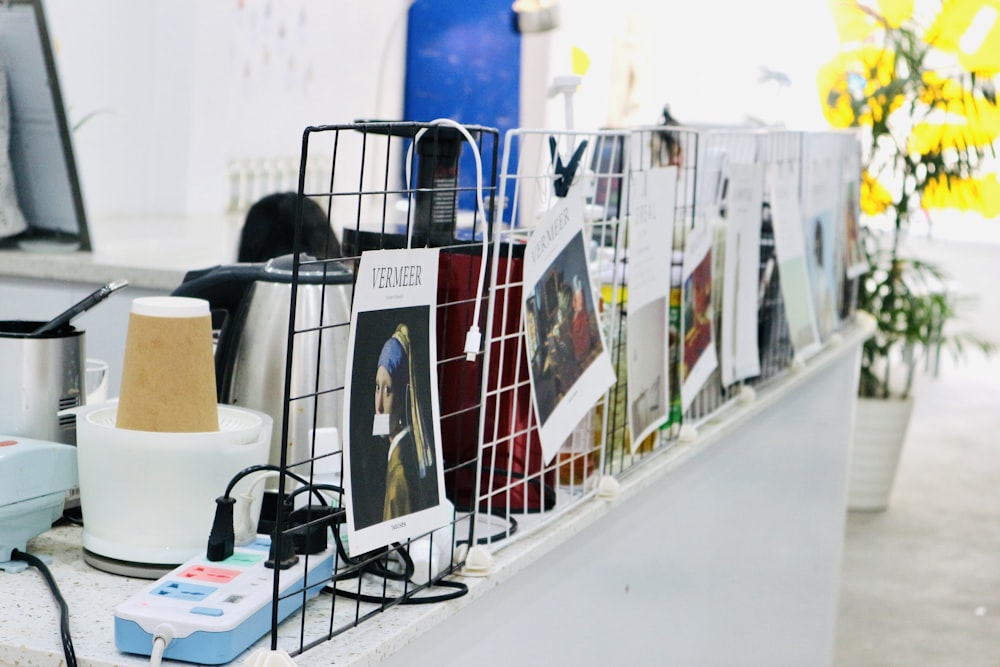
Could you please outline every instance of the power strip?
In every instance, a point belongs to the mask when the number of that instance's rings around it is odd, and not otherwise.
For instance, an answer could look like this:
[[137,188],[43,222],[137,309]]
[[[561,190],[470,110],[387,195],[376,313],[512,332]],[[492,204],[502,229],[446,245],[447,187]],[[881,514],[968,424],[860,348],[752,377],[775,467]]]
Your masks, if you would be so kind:
[[[271,539],[260,535],[255,542],[245,547],[237,547],[233,555],[223,561],[213,562],[203,556],[194,558],[147,586],[115,608],[115,643],[118,650],[126,653],[152,655],[154,639],[157,635],[172,637],[162,654],[163,658],[208,665],[229,663],[271,630],[274,569],[266,567]],[[307,556],[299,556],[297,564],[280,571],[278,617],[282,621],[302,605],[304,587],[306,599],[315,597],[332,575],[335,546],[308,557],[308,575],[305,571]]]

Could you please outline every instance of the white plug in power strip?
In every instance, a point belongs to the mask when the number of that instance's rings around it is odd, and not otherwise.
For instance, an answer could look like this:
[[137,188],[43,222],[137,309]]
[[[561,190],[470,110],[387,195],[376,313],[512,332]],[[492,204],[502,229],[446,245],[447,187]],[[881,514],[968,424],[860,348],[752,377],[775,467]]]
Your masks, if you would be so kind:
[[[268,632],[271,626],[274,570],[265,566],[271,544],[268,537],[261,536],[251,545],[236,548],[233,555],[221,562],[213,562],[204,557],[193,558],[144,588],[115,608],[115,645],[121,652],[151,656],[155,637],[161,636],[170,640],[161,657],[193,663],[211,665],[229,663]],[[294,566],[280,571],[278,616],[281,621],[301,607],[304,599],[315,597],[332,575],[335,546],[318,554],[300,557]]]

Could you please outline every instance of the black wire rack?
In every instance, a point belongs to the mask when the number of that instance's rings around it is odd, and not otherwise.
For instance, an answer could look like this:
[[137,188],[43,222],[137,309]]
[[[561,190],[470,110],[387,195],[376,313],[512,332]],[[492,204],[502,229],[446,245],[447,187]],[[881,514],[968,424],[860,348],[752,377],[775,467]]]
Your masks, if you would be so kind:
[[[482,362],[467,362],[462,348],[476,298],[489,295],[477,292],[479,268],[483,259],[482,238],[490,239],[495,204],[499,133],[493,128],[462,124],[481,156],[484,211],[475,206],[477,187],[466,138],[454,123],[436,122],[362,122],[306,128],[303,134],[298,189],[300,201],[309,198],[321,205],[341,245],[341,256],[317,260],[301,253],[304,233],[301,213],[297,217],[287,344],[284,412],[281,425],[282,452],[277,490],[280,505],[273,519],[273,544],[278,553],[290,543],[300,546],[307,536],[328,535],[328,549],[333,550],[333,575],[319,581],[308,580],[283,595],[279,593],[280,570],[275,569],[270,646],[295,656],[399,605],[444,600],[462,594],[462,586],[448,578],[463,565],[455,550],[473,539],[472,515],[456,490],[461,471],[476,466],[477,433]],[[356,285],[354,272],[363,253],[407,247],[440,247],[440,269],[437,293],[437,369],[446,496],[454,509],[451,521],[422,536],[363,554],[351,554],[346,525],[345,497],[338,472],[344,470],[344,447],[318,441],[316,428],[294,430],[288,426],[298,414],[318,415],[342,405],[348,379],[341,373],[322,374],[322,354],[348,355],[345,345],[325,346],[322,339],[333,337],[343,342],[351,325],[349,308],[332,322],[321,307],[318,319],[303,319],[300,301],[306,273],[351,274],[346,286],[322,280],[319,301],[341,298]],[[293,360],[299,354],[314,354],[317,363],[307,388],[293,373]],[[321,501],[306,500],[301,479],[322,493]],[[282,608],[295,599],[302,606],[283,622]],[[310,558],[324,557],[327,552],[301,555],[308,571]],[[308,438],[306,448],[293,440]],[[309,298],[316,300],[314,285]]]
[[[788,372],[796,361],[787,319],[768,201],[760,209],[759,264],[751,269],[759,296],[756,314],[760,373],[725,384],[717,369],[685,406],[680,399],[681,330],[679,315],[685,301],[682,273],[685,245],[696,224],[712,225],[711,311],[716,329],[722,320],[729,179],[737,165],[758,167],[765,182],[771,168],[789,169],[800,175],[810,159],[809,134],[773,129],[740,130],[662,126],[588,132],[516,129],[508,132],[501,152],[497,130],[465,125],[482,154],[484,211],[476,209],[468,164],[457,157],[448,127],[427,123],[362,123],[306,128],[303,141],[298,194],[320,202],[341,238],[343,257],[316,261],[296,255],[295,269],[353,272],[363,252],[427,245],[441,248],[436,313],[440,416],[446,495],[454,510],[452,521],[416,540],[357,556],[338,549],[332,577],[292,592],[304,602],[295,622],[278,623],[280,599],[275,599],[271,645],[298,654],[400,604],[446,599],[462,593],[452,577],[465,563],[466,549],[498,550],[557,523],[564,513],[602,494],[603,481],[627,476],[646,462],[685,443],[685,426],[696,428]],[[552,459],[543,457],[528,357],[528,336],[537,336],[539,311],[525,305],[524,249],[543,212],[551,206],[558,174],[555,157],[579,149],[581,167],[573,183],[583,192],[585,244],[592,290],[599,304],[598,326],[616,376],[611,388],[601,396]],[[629,189],[645,171],[672,167],[674,194],[661,278],[668,284],[671,318],[664,343],[669,364],[669,420],[640,443],[631,443],[627,377]],[[287,376],[279,496],[295,486],[293,473],[313,483],[345,452],[308,443],[309,456],[288,457],[301,433],[288,431],[289,414],[320,412],[330,396],[345,392],[346,377],[318,377],[308,391],[297,391],[295,379]],[[335,542],[343,542],[343,494],[332,488],[333,515],[276,516],[275,540],[294,540],[311,526],[332,524]],[[302,322],[296,315],[296,279],[288,330],[288,362],[302,348],[350,327],[350,320]],[[482,350],[475,363],[467,362],[463,346],[472,310],[485,307]],[[841,323],[854,316],[857,282],[841,275],[836,287]],[[836,135],[840,152],[832,158],[848,175],[859,145],[854,135]],[[406,151],[421,132],[427,151]],[[444,212],[454,227],[434,227],[435,216]],[[480,292],[478,278],[485,261],[488,279]]]

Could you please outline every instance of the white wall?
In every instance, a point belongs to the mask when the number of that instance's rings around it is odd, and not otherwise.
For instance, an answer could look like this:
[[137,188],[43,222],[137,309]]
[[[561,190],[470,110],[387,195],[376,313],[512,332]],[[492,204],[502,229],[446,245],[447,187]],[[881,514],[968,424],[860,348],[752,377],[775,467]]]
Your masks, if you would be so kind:
[[[232,160],[281,158],[297,166],[302,132],[307,125],[349,122],[359,118],[397,118],[401,116],[408,0],[337,1],[278,0],[134,2],[129,0],[46,0],[46,10],[71,123],[93,114],[73,135],[89,218],[205,216],[224,212],[230,195],[227,171]],[[524,126],[564,127],[562,100],[545,99],[551,76],[570,72],[569,50],[576,45],[591,57],[591,65],[576,101],[576,127],[587,129],[618,123],[655,123],[664,102],[685,123],[739,123],[750,117],[797,127],[822,126],[813,76],[816,68],[836,47],[833,25],[824,0],[709,0],[683,4],[638,0],[598,3],[593,0],[561,0],[562,28],[526,40],[524,64]],[[793,85],[782,89],[758,81],[761,65],[788,74]]]
[[289,158],[297,165],[303,129],[309,125],[350,122],[361,117],[399,118],[402,108],[406,0],[370,0],[364,3],[278,0],[134,2],[129,0],[47,0],[45,5],[51,35],[56,45],[61,84],[72,124],[94,113],[73,135],[87,211],[92,218],[202,216],[224,212],[228,198],[227,168],[231,160]]
[[[658,0],[617,0],[600,4],[592,0],[559,0],[562,27],[545,35],[533,36],[527,45],[530,54],[524,65],[535,70],[532,79],[545,79],[526,92],[528,105],[546,104],[545,121],[548,127],[564,128],[562,101],[545,101],[545,89],[552,76],[571,73],[570,51],[575,45],[590,56],[591,65],[575,98],[576,129],[656,123],[663,105],[668,102],[674,116],[683,123],[740,124],[752,118],[770,124],[781,123],[798,130],[824,128],[814,76],[820,64],[833,56],[838,47],[835,29],[826,0],[705,0],[675,4]],[[790,86],[779,88],[772,82],[760,82],[762,67],[783,73],[790,78]],[[547,40],[548,62],[539,57],[536,42]],[[626,82],[631,75],[634,84],[629,93]],[[537,73],[547,68],[547,76]]]

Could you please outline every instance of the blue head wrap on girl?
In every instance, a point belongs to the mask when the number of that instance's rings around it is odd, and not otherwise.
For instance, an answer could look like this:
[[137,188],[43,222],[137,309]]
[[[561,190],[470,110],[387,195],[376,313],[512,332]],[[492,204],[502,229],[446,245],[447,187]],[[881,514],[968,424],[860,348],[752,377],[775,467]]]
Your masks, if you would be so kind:
[[407,354],[401,342],[396,337],[390,337],[383,346],[378,361],[378,366],[384,367],[392,378],[393,386],[396,391],[401,391],[409,384],[409,371]]

